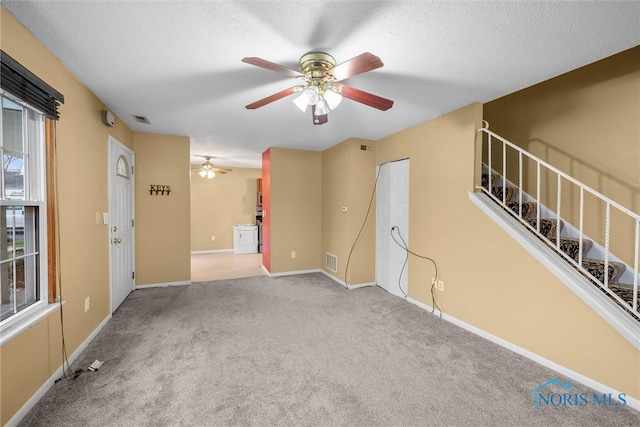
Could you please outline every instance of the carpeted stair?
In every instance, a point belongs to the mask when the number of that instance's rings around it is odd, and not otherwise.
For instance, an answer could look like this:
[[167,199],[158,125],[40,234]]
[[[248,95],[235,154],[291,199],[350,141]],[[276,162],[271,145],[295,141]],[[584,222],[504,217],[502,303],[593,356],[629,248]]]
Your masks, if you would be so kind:
[[[520,218],[532,227],[525,227],[532,232],[538,231],[537,203],[524,201],[520,204],[517,188],[507,185],[503,187],[501,175],[493,173],[491,177],[491,194],[499,200],[504,202],[513,215]],[[559,246],[556,246],[558,237],[561,233],[564,225],[562,220],[558,221],[554,218],[540,218],[539,231],[546,239],[541,239],[555,252],[561,251],[577,263],[579,261],[580,239],[568,237],[560,237]],[[621,263],[609,261],[608,266],[608,288],[631,306],[633,298],[633,285],[618,283],[618,279],[624,273],[626,266]],[[587,258],[587,254],[594,244],[591,240],[582,238],[582,266],[594,277],[584,274],[586,278],[595,283],[594,278],[604,285],[605,279],[605,264],[603,260]],[[489,174],[483,172],[482,179],[482,187],[488,190],[489,186]],[[639,318],[625,307],[620,306],[640,322]],[[640,294],[637,301],[640,307]],[[598,289],[602,289],[599,285]]]

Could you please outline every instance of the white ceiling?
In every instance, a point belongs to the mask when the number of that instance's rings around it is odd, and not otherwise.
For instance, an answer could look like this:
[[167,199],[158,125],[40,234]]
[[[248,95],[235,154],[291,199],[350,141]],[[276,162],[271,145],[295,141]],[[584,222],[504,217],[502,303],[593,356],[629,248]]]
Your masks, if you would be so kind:
[[[640,2],[514,1],[485,2],[435,1],[99,1],[2,1],[3,5],[134,131],[190,136],[192,164],[204,161],[196,155],[213,155],[217,166],[261,167],[261,153],[270,146],[321,151],[350,137],[376,140],[474,102],[489,101],[640,44]],[[381,57],[385,67],[344,80],[345,84],[395,101],[393,108],[384,112],[346,99],[330,114],[328,124],[313,126],[310,113],[298,111],[289,96],[253,111],[243,106],[299,83],[292,78],[241,62],[242,57],[255,56],[295,69],[302,54],[317,49],[330,53],[339,64],[366,51]],[[131,115],[146,115],[151,125],[137,123]]]

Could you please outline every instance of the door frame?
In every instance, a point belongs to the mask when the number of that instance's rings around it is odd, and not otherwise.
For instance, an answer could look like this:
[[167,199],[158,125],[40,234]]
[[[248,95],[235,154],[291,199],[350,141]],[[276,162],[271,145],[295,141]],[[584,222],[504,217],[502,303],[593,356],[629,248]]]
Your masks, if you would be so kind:
[[[132,219],[135,219],[135,176],[133,172],[133,168],[135,161],[135,153],[130,149],[115,138],[109,134],[107,143],[108,145],[108,168],[107,172],[108,178],[108,206],[109,210],[108,217],[108,227],[107,240],[109,248],[109,309],[112,314],[115,311],[112,306],[113,302],[113,271],[111,233],[112,201],[112,186],[114,182],[115,169],[116,165],[112,163],[113,159],[112,154],[114,144],[120,149],[130,155],[132,160],[129,166],[132,168],[131,177],[131,209]],[[131,265],[135,268],[135,227],[132,227],[131,246],[132,244],[131,257]],[[132,292],[135,288],[135,276],[132,279]]]

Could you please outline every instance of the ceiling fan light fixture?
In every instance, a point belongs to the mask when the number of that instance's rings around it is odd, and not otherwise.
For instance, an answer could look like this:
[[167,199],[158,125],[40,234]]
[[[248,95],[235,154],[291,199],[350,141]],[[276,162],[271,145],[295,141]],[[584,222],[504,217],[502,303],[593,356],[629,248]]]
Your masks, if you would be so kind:
[[305,112],[309,104],[307,95],[303,91],[299,96],[293,99],[294,104],[303,112]]
[[214,167],[209,158],[208,157],[205,163],[204,162],[199,172],[199,175],[203,178],[211,179],[216,176],[215,175]]
[[204,168],[199,171],[199,175],[203,178],[211,179],[215,177],[215,173],[214,171],[210,169],[208,170]]
[[324,99],[326,103],[330,110],[333,110],[338,107],[342,99],[342,97],[343,96],[331,89],[327,89],[324,94]]
[[318,102],[319,98],[319,94],[318,89],[314,86],[309,85],[303,89],[301,95],[294,99],[294,102],[302,112],[306,111],[306,107],[309,105],[314,105]]
[[327,104],[324,99],[320,99],[315,105],[315,114],[319,116],[328,114],[329,110]]
[[318,102],[319,98],[319,94],[318,89],[314,86],[309,86],[302,92],[307,96],[308,104],[310,105],[314,105]]

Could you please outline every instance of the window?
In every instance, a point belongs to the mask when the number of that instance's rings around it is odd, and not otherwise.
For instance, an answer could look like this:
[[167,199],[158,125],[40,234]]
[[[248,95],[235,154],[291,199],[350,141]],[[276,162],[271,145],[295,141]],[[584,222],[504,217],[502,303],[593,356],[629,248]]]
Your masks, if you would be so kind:
[[117,167],[116,169],[117,175],[127,179],[129,179],[129,170],[128,163],[126,159],[123,155],[120,155],[117,161]]
[[46,193],[45,142],[45,119],[44,115],[25,104],[3,93],[1,97],[2,111],[0,118],[0,155],[3,169],[0,176],[0,325],[3,329],[19,321],[22,316],[48,304],[47,271],[47,232]]

